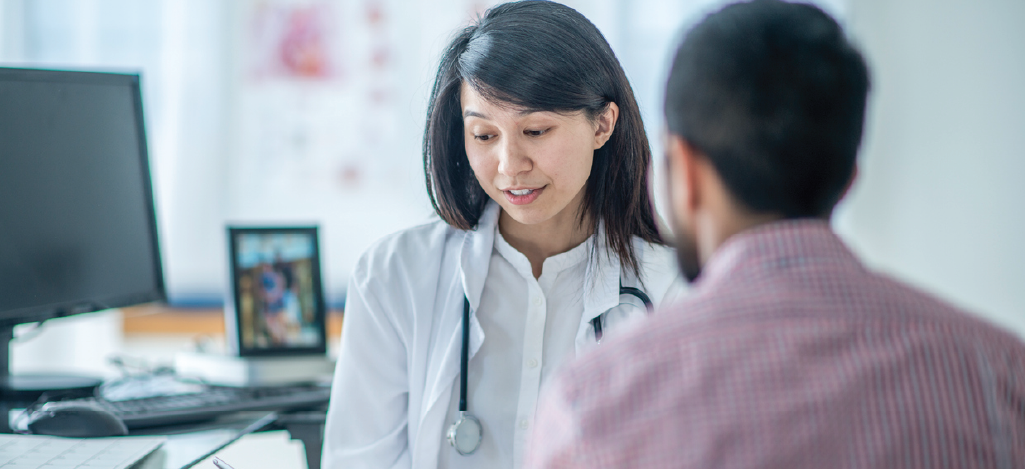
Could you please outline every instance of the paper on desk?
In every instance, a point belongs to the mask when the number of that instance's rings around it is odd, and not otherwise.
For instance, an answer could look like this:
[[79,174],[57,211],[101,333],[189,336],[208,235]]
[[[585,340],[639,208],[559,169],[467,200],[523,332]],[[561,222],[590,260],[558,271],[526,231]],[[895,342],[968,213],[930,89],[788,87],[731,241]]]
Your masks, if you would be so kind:
[[306,469],[305,453],[301,441],[291,440],[287,431],[282,430],[249,434],[229,445],[201,462],[194,467],[201,469],[217,469],[212,462],[212,456],[217,456],[236,469],[258,469],[263,468],[286,469]]

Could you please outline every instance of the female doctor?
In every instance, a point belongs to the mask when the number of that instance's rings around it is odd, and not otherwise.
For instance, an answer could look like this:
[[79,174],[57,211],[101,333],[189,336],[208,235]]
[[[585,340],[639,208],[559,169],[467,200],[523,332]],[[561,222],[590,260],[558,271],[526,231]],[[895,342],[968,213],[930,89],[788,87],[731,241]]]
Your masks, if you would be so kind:
[[541,386],[559,365],[623,331],[629,321],[647,315],[649,298],[657,305],[678,278],[674,256],[663,244],[656,229],[647,183],[650,152],[635,99],[619,62],[598,29],[575,10],[556,3],[530,1],[499,5],[456,36],[443,55],[429,103],[423,149],[427,189],[440,220],[387,236],[369,249],[357,263],[348,286],[345,322],[326,426],[323,461],[326,468],[519,468]]

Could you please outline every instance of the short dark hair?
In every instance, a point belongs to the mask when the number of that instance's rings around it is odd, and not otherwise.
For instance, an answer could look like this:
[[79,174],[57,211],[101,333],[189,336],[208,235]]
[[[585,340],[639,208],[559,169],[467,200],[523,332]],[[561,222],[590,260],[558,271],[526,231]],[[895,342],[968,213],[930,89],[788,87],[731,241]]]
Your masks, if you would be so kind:
[[651,154],[638,106],[621,65],[599,30],[580,13],[564,5],[545,1],[523,1],[503,4],[490,9],[472,25],[461,31],[443,54],[429,102],[423,146],[423,156],[427,190],[436,212],[450,225],[465,230],[476,226],[489,198],[474,176],[465,151],[459,87],[465,82],[488,100],[509,104],[527,111],[584,112],[592,121],[604,113],[613,101],[620,107],[619,119],[609,140],[595,152],[591,173],[587,182],[579,221],[603,222],[608,246],[619,255],[622,265],[639,271],[630,237],[638,236],[648,242],[661,244],[649,195],[647,177]]
[[839,24],[816,6],[771,0],[756,0],[749,3],[732,4],[712,14],[688,32],[677,50],[667,85],[665,107],[668,129],[707,156],[733,196],[753,212],[778,213],[787,218],[827,217],[840,198],[853,172],[862,135],[869,82],[868,69],[860,53],[851,45]]

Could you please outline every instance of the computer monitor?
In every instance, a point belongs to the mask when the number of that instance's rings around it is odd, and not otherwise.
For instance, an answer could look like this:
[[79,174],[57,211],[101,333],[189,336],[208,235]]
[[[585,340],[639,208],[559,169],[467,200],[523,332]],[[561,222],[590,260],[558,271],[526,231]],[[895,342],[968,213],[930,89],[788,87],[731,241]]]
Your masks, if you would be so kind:
[[62,387],[62,380],[51,376],[12,376],[9,372],[9,345],[14,325],[165,299],[165,291],[158,241],[138,75],[27,69],[0,68],[0,390],[9,393],[28,393]]

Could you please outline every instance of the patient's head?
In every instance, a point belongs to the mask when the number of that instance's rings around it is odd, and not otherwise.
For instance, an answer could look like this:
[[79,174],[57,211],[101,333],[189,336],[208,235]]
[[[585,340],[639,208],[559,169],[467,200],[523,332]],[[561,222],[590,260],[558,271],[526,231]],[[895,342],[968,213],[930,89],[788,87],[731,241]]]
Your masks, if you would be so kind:
[[[692,202],[679,190],[688,189],[688,177],[673,157],[674,153],[686,152],[716,177],[730,208],[753,219],[828,217],[855,174],[855,158],[861,140],[869,82],[868,71],[862,56],[850,43],[839,24],[815,6],[768,0],[758,0],[730,5],[704,19],[686,34],[675,55],[666,89],[665,111],[669,133],[670,185],[674,201],[674,224],[682,247],[695,240],[695,207],[678,207]],[[689,270],[696,277],[696,265]]]

